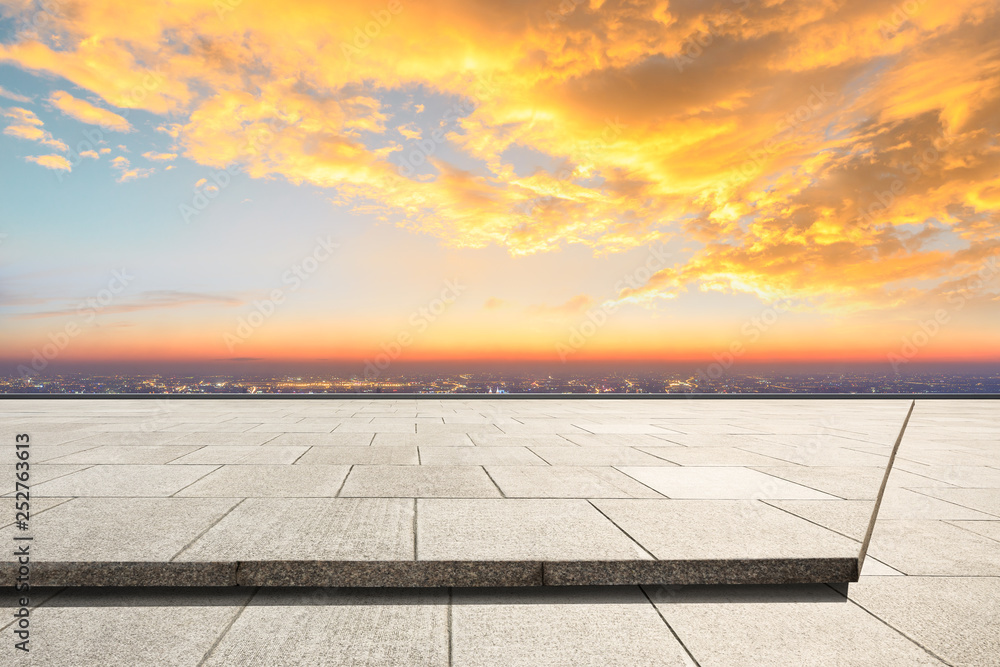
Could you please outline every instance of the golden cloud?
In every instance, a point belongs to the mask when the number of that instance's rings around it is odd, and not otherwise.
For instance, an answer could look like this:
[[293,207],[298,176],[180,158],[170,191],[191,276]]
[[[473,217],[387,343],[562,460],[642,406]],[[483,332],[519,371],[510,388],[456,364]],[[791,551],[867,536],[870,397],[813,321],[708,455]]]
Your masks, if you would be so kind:
[[53,155],[31,156],[26,156],[26,161],[32,162],[48,169],[64,171],[71,171],[72,165],[64,156],[51,154]]
[[132,128],[128,121],[123,117],[111,111],[97,107],[85,100],[76,98],[64,91],[54,91],[49,98],[50,103],[65,114],[83,123],[100,126],[108,131],[125,132],[130,132]]

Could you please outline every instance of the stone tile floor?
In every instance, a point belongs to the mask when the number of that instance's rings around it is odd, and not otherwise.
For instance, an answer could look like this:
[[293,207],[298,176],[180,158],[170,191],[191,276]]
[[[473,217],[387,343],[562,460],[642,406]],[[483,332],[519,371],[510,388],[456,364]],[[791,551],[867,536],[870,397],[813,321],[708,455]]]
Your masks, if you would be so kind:
[[[221,556],[271,558],[528,559],[564,556],[641,559],[857,553],[907,400],[735,400],[725,401],[429,400],[322,401],[0,401],[3,437],[22,431],[33,435],[33,529],[39,561],[86,557],[189,562]],[[891,473],[860,581],[852,584],[478,588],[71,588],[33,590],[31,662],[43,665],[924,665],[997,665],[1000,653],[1000,401],[918,400]],[[30,664],[13,650],[12,623],[2,622],[0,665]],[[9,587],[0,598],[8,609],[15,602]],[[4,498],[6,517],[13,517],[13,498]],[[368,450],[383,447],[394,452],[372,456]]]

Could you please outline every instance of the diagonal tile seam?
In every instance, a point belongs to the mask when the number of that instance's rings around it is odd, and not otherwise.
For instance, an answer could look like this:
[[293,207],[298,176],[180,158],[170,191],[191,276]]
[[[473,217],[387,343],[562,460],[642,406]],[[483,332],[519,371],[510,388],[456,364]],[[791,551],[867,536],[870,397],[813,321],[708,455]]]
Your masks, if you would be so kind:
[[[995,512],[979,509],[965,505],[955,501],[937,497],[927,493],[923,493],[920,489],[934,487],[900,487],[906,490],[920,495],[929,498],[975,512],[978,512],[995,518],[994,520],[1000,521],[1000,515]],[[990,487],[983,488],[979,487],[961,487],[955,486],[945,490],[959,489],[966,490],[995,490],[1000,494],[1000,489],[994,489]]]
[[695,667],[700,667],[700,664],[678,634],[670,624],[660,609],[652,600],[644,586],[639,586],[638,588],[668,629],[689,658]]
[[[88,470],[101,464],[78,464],[85,466],[81,469],[65,473],[38,483],[33,483],[32,486],[40,486],[47,483],[61,478]],[[1,497],[12,498],[16,497],[14,491],[13,491]],[[63,496],[52,496],[38,495],[39,498],[61,497]],[[75,465],[73,464],[60,464],[63,465]],[[70,499],[76,496],[71,496]]]
[[348,471],[337,490],[333,496],[334,498],[338,498],[347,481],[352,473],[355,466],[355,464],[349,465]]
[[[768,502],[768,499],[757,499],[762,503],[769,506],[812,524],[831,532],[842,536],[854,542],[861,543],[861,540],[856,537],[851,536],[802,516],[795,513],[787,509]],[[778,501],[782,499],[770,499]],[[818,501],[821,502],[831,502],[829,501]]]
[[173,562],[185,551],[189,548],[209,531],[221,522],[227,516],[248,498],[242,498],[195,537],[191,540],[175,554],[169,560],[169,562]]
[[912,400],[908,411],[896,439],[878,492],[873,510],[859,554],[857,571],[860,575],[877,519],[878,514],[890,473],[911,416],[915,407],[915,400]]
[[258,587],[250,595],[223,630],[219,634],[198,663],[197,667],[202,667],[210,657],[217,647],[249,606],[253,600],[262,589]]
[[501,496],[501,498],[508,498],[504,492],[497,482],[493,479],[485,465],[479,465],[481,466],[476,466],[481,468],[487,476],[497,489]]
[[178,493],[190,487],[223,467],[224,465],[220,464],[213,467],[213,468],[186,485],[165,497],[176,497]]
[[[31,514],[35,516],[39,515],[72,500],[79,498],[75,496],[72,497],[65,497],[59,502],[54,505],[38,511],[31,510]],[[12,522],[0,525],[0,529],[5,528],[9,526],[14,525],[15,521],[10,521]]]
[[675,499],[657,490],[626,472],[620,469],[621,466],[609,466],[616,471],[648,489],[662,498],[667,499]]
[[[781,477],[778,474],[760,470],[756,467],[740,466],[750,470],[761,473],[778,480],[815,491],[824,495],[830,496],[834,499],[839,500],[858,500],[842,497],[829,491],[825,491],[805,483]],[[803,466],[809,468],[820,468],[825,466]],[[774,500],[783,500],[780,498],[771,498]],[[819,500],[830,500],[828,499],[816,499]]]
[[[998,542],[1000,542],[1000,539],[979,533],[956,523],[958,521],[964,521],[962,520],[956,520],[945,520],[942,522],[951,525],[962,530],[981,537]],[[984,523],[1000,523],[1000,521],[978,520]],[[966,521],[978,521],[976,520],[963,520]]]
[[315,447],[311,446],[307,446],[305,450],[290,464],[288,465],[294,465],[304,456]]
[[[58,587],[58,588],[42,599],[42,601],[30,608],[30,612],[32,613],[39,608],[67,589],[67,587]],[[0,627],[0,631],[5,631],[15,623],[17,622],[17,617],[12,617],[14,619]]]
[[603,516],[623,534],[638,546],[655,561],[659,560],[652,552],[647,549],[635,538],[620,526],[610,517],[594,504],[592,500],[588,499],[585,501],[589,504],[598,512]]
[[943,664],[952,667],[957,667],[946,660],[908,634],[893,625],[862,605],[836,586],[829,584],[824,584],[844,598],[846,602],[854,605],[887,627],[915,645],[934,659],[939,661]]
[[734,445],[733,448],[749,453],[768,457],[780,462],[785,465],[792,465],[807,468],[812,467],[805,464],[778,457],[763,454],[739,445]]

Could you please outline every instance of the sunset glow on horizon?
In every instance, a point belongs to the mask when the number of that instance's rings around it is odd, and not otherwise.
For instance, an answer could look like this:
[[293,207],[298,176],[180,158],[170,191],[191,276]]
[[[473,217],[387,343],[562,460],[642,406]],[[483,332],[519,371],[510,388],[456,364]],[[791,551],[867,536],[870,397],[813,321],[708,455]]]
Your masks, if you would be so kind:
[[380,355],[392,361],[577,362],[818,362],[913,363],[1000,363],[1000,8],[996,1],[671,2],[366,2],[179,0],[150,5],[109,0],[0,0],[0,178],[4,188],[0,231],[0,357],[9,373],[65,362],[334,361],[362,366]]

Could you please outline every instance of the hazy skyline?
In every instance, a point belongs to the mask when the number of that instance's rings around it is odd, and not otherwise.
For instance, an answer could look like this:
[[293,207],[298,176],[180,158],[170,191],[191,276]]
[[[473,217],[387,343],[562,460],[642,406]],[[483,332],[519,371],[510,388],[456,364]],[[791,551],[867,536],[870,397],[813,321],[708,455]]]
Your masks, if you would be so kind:
[[363,364],[384,354],[393,364],[437,360],[535,363],[700,361],[732,357],[733,363],[860,362],[891,368],[931,362],[998,363],[1000,318],[1000,7],[994,2],[650,2],[434,3],[208,2],[0,2],[0,173],[4,201],[0,223],[0,357],[11,371],[39,356],[52,363],[124,362],[217,363],[222,359]]

